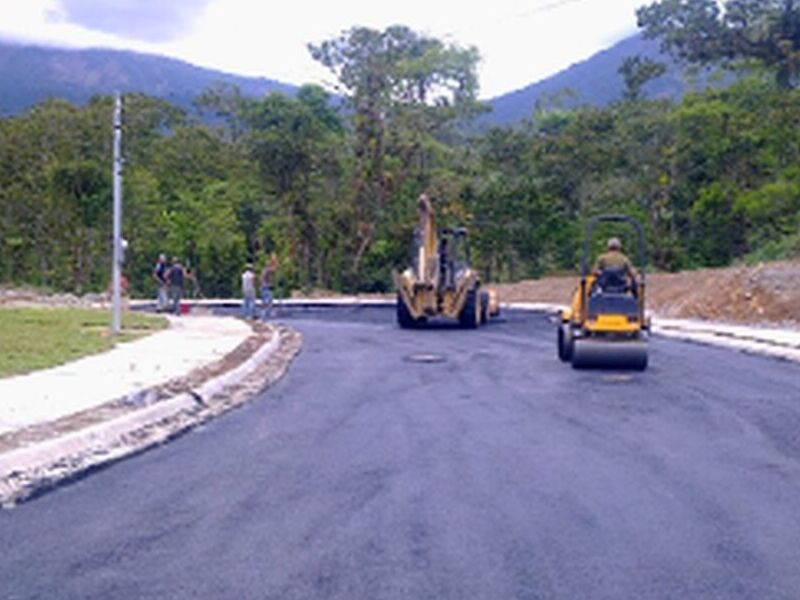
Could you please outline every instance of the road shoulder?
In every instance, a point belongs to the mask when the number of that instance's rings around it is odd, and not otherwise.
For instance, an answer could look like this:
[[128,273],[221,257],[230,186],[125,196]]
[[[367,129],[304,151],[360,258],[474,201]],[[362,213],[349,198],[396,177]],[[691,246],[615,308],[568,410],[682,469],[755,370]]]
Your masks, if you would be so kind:
[[303,345],[300,334],[284,326],[255,324],[252,335],[225,357],[160,386],[144,390],[137,397],[116,400],[65,418],[16,431],[0,436],[0,505],[6,508],[89,471],[146,450],[171,439],[215,417],[243,404],[260,391],[279,380]]

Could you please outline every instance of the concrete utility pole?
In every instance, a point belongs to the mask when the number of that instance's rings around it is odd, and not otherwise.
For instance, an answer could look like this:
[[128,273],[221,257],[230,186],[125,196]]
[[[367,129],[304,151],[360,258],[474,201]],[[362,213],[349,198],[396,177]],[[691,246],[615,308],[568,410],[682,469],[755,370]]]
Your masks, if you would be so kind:
[[122,216],[122,168],[123,164],[121,155],[122,101],[119,91],[116,95],[113,122],[114,135],[113,142],[113,244],[112,279],[112,321],[111,326],[112,334],[119,334],[121,330],[121,266],[123,258],[123,253],[121,232]]

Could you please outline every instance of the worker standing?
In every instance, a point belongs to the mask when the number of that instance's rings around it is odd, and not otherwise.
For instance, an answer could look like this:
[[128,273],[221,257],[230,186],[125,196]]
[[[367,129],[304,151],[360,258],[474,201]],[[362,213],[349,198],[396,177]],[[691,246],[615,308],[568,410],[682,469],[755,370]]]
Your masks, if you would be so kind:
[[245,267],[245,269],[241,276],[241,284],[243,297],[242,316],[245,318],[252,319],[255,315],[255,277],[252,266],[249,262]]
[[160,254],[154,267],[152,272],[152,276],[156,283],[157,287],[157,300],[156,311],[161,312],[165,311],[168,303],[167,276],[168,267],[165,254]]
[[185,275],[185,271],[178,257],[174,257],[166,276],[169,286],[169,294],[172,305],[172,312],[176,315],[181,315],[181,303],[183,295],[183,288]]

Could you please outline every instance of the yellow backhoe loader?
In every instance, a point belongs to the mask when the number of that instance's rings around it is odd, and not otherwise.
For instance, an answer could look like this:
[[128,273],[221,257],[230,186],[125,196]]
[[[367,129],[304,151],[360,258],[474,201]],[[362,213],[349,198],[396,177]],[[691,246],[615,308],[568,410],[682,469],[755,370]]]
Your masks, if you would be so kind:
[[[648,362],[647,339],[649,335],[649,323],[645,315],[645,246],[642,226],[634,219],[624,215],[602,215],[589,222],[586,228],[581,264],[581,279],[574,293],[570,307],[561,311],[557,336],[559,358],[577,368],[603,367],[642,370],[646,369]],[[604,222],[617,222],[629,224],[637,233],[639,267],[633,276],[611,270],[590,273],[588,264],[591,235],[597,225]]]
[[403,328],[419,327],[432,317],[448,317],[456,319],[463,328],[475,328],[499,312],[497,300],[494,293],[482,289],[479,274],[470,265],[471,257],[465,228],[446,228],[437,230],[433,206],[429,197],[424,193],[418,200],[419,225],[415,233],[411,265],[401,273],[394,271],[393,277],[397,292],[397,322]]

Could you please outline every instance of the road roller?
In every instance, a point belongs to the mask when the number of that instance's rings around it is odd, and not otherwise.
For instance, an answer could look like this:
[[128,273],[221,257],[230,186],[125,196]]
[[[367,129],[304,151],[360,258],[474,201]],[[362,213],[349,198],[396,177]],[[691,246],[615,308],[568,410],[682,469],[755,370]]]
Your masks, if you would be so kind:
[[[650,327],[645,311],[646,284],[645,265],[645,245],[643,229],[635,219],[626,215],[601,215],[591,220],[586,226],[581,263],[581,276],[569,307],[560,311],[557,335],[558,355],[562,361],[571,363],[573,368],[602,368],[644,370],[648,364],[648,350],[647,343]],[[590,241],[595,228],[600,224],[609,222],[629,225],[635,231],[637,244],[638,268],[626,273],[619,269],[595,269],[590,271],[589,264]]]

